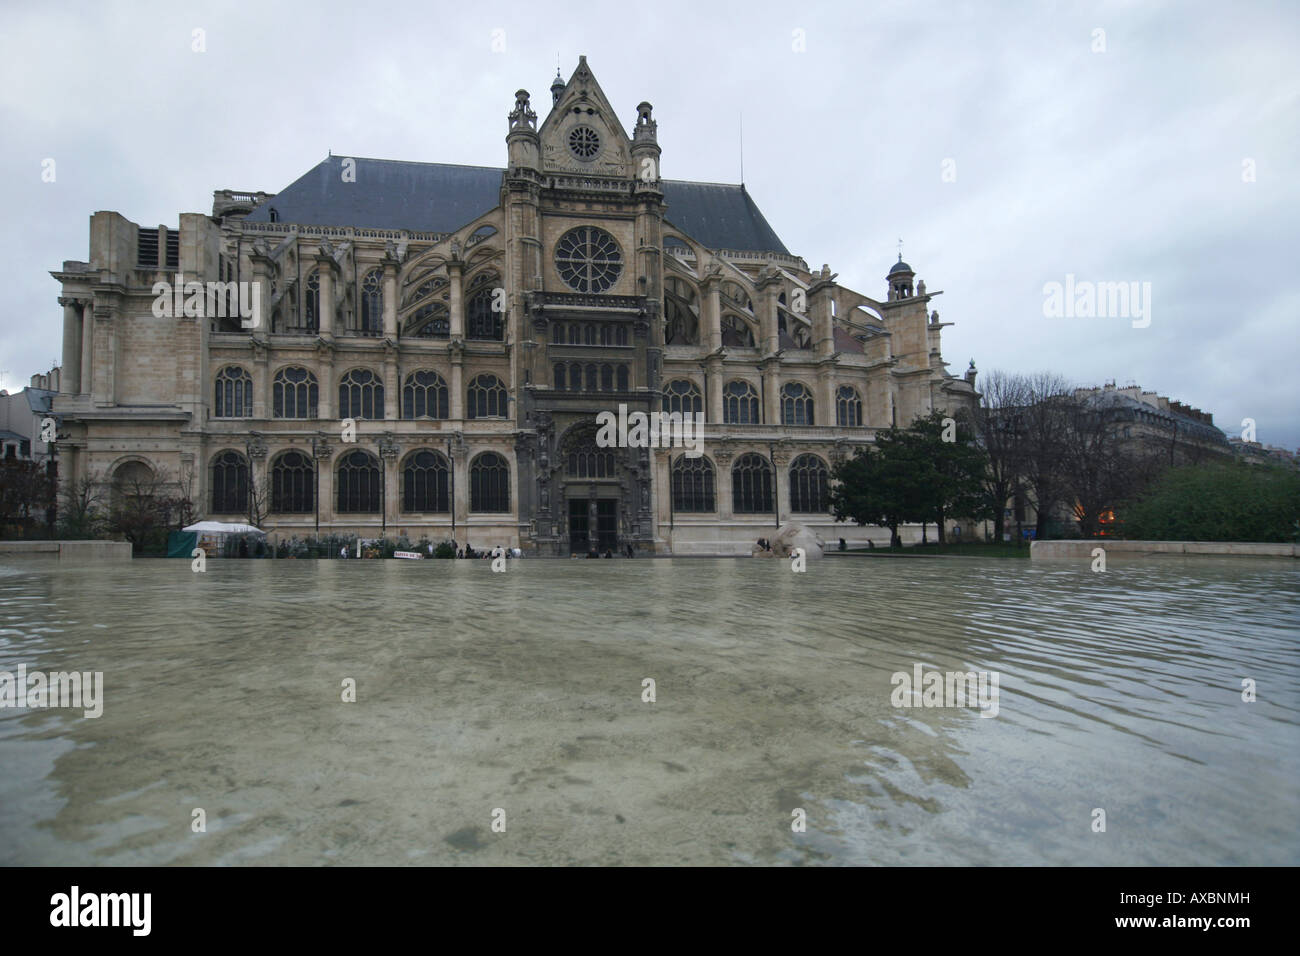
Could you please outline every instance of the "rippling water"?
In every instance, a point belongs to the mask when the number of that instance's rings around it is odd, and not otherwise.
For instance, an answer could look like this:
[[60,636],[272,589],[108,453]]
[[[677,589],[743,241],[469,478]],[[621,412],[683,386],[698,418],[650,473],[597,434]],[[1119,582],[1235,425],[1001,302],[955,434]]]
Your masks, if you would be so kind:
[[[1291,561],[1168,558],[1092,573],[1088,565],[942,559],[829,558],[793,575],[785,562],[739,560],[521,561],[494,575],[485,561],[211,561],[200,575],[185,561],[138,560],[124,565],[0,564],[0,669],[103,671],[105,707],[98,720],[69,709],[0,710],[0,864],[513,864],[1300,864],[1300,569]],[[893,708],[891,674],[923,668],[999,673],[999,711],[991,720],[970,708]],[[1258,700],[1241,701],[1242,678],[1256,680]],[[206,811],[207,833],[191,832],[193,809]],[[357,702],[341,702],[343,679],[356,680]],[[793,809],[807,812],[807,832],[791,832]],[[1093,808],[1106,810],[1106,833],[1093,833]],[[656,681],[656,702],[642,702],[643,678]],[[494,809],[505,810],[506,832],[492,832]]]

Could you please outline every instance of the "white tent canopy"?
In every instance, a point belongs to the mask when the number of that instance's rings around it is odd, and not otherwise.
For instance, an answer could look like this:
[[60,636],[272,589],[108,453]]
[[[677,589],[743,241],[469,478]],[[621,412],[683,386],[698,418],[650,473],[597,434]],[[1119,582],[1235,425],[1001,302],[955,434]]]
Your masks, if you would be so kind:
[[183,531],[190,532],[196,532],[204,534],[234,534],[243,533],[266,534],[262,530],[248,524],[238,523],[226,523],[214,521],[201,521],[184,528]]

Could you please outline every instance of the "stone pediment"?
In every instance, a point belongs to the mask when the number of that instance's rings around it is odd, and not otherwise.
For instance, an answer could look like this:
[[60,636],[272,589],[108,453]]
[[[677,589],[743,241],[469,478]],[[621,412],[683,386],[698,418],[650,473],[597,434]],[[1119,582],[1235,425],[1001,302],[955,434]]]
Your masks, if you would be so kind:
[[627,178],[632,176],[633,170],[629,139],[614,110],[592,74],[584,56],[539,131],[542,171],[575,175]]

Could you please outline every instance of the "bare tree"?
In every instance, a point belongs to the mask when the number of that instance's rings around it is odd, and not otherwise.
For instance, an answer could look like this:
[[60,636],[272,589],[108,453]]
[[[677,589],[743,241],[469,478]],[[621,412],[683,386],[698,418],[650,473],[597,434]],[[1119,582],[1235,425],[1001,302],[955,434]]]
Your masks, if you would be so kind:
[[95,538],[104,531],[107,518],[103,509],[106,487],[102,473],[86,473],[78,478],[65,481],[60,493],[60,509],[59,534],[69,538]]
[[983,484],[987,503],[993,514],[994,539],[1001,542],[1004,531],[1004,509],[1007,501],[1015,495],[1022,481],[1026,454],[1023,415],[1029,400],[1029,387],[1025,376],[994,370],[985,374],[980,391],[980,403],[974,412],[972,424],[979,444],[987,456],[988,464]]

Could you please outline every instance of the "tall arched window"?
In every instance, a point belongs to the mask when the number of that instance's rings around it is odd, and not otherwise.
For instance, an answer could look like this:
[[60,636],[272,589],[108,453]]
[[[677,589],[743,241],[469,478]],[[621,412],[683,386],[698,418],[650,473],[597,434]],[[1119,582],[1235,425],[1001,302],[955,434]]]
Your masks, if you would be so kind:
[[366,274],[361,282],[360,321],[360,329],[363,333],[380,334],[383,328],[383,308],[382,271],[375,269]]
[[336,475],[337,493],[337,509],[338,513],[377,513],[380,509],[381,481],[378,459],[363,450],[354,450],[342,456]]
[[553,386],[555,390],[562,391],[565,389],[566,377],[566,366],[562,363],[556,363],[554,366],[554,381]]
[[471,462],[470,473],[470,511],[477,513],[508,512],[510,507],[509,470],[507,463],[499,454],[488,452],[480,455]]
[[790,489],[789,494],[791,511],[797,513],[825,513],[828,509],[828,494],[829,474],[827,466],[816,455],[806,454],[798,457],[792,462],[789,472]]
[[715,511],[715,470],[713,464],[705,457],[691,458],[683,455],[672,465],[672,480],[673,510],[679,513],[711,513]]
[[700,389],[692,382],[685,380],[673,380],[666,385],[663,396],[663,410],[667,412],[677,412],[684,414],[702,413],[702,395]]
[[249,466],[245,457],[234,451],[224,451],[213,459],[211,475],[211,512],[215,514],[241,514],[247,512],[250,480]]
[[751,384],[741,381],[731,381],[725,386],[723,395],[724,413],[724,423],[733,424],[760,424],[758,393]]
[[303,367],[288,367],[278,370],[273,381],[273,417],[288,419],[307,419],[317,417],[318,389],[317,381],[314,375]]
[[485,286],[470,295],[467,311],[467,339],[502,341],[503,337],[503,312],[494,311],[495,293],[494,289],[486,286],[491,282],[490,278]]
[[814,417],[813,396],[807,387],[800,383],[794,382],[783,385],[781,395],[781,409],[782,425],[814,425]]
[[861,398],[854,388],[847,386],[842,386],[837,389],[836,404],[836,422],[838,426],[847,427],[860,427],[863,423]]
[[340,379],[338,413],[339,419],[384,419],[384,387],[377,375],[368,369],[352,369]]
[[597,327],[591,323],[585,323],[583,327],[584,344],[593,346],[598,344],[597,333]]
[[303,298],[303,324],[305,328],[314,331],[319,330],[320,310],[320,281],[319,270],[311,272],[305,281],[306,292]]
[[604,478],[613,477],[615,473],[615,459],[612,449],[598,447],[594,433],[590,431],[572,438],[566,444],[567,453],[565,460],[567,477],[578,478]]
[[468,389],[467,417],[471,419],[497,417],[506,417],[508,413],[507,393],[505,387],[495,375],[483,374],[472,380]]
[[403,390],[402,418],[407,419],[430,418],[428,419],[446,419],[448,415],[449,391],[445,382],[438,373],[430,370],[421,370],[412,373],[406,378]]
[[237,366],[228,366],[220,371],[216,378],[215,388],[214,417],[223,418],[245,418],[252,417],[252,380],[246,370]]
[[589,392],[594,392],[598,390],[598,374],[597,367],[594,363],[586,365],[585,370],[585,390]]
[[765,458],[750,452],[738,458],[732,470],[733,513],[739,514],[770,513],[774,511],[773,479],[772,469]]
[[628,367],[624,365],[618,365],[616,372],[616,379],[617,389],[622,392],[629,391],[629,376]]
[[308,513],[314,510],[315,473],[311,460],[299,451],[289,451],[276,458],[271,467],[272,486],[271,511],[275,513]]
[[409,456],[404,463],[402,474],[403,484],[402,510],[406,512],[449,512],[449,469],[446,459],[439,452],[419,451]]
[[608,364],[602,364],[600,368],[600,386],[602,391],[612,391],[614,388],[614,371],[612,366]]

